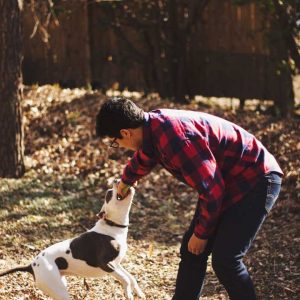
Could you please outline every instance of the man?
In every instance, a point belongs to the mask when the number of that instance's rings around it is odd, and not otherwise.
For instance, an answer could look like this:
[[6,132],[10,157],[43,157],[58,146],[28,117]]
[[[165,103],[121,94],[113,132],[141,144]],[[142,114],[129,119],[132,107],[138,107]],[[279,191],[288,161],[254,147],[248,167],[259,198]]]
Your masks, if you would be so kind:
[[175,294],[172,300],[196,300],[200,295],[206,271],[208,255],[212,254],[212,266],[219,280],[225,287],[231,300],[256,300],[255,291],[251,279],[244,264],[243,259],[265,218],[275,202],[280,191],[282,172],[275,159],[254,136],[235,124],[215,116],[200,112],[164,109],[145,112],[128,99],[120,97],[110,99],[102,105],[97,116],[96,131],[99,137],[111,137],[111,147],[122,147],[136,151],[125,168],[118,189],[121,198],[125,196],[128,188],[151,171],[156,164],[160,164],[178,179],[195,189],[199,195],[196,211],[190,227],[184,235],[180,251],[181,259],[177,276]]

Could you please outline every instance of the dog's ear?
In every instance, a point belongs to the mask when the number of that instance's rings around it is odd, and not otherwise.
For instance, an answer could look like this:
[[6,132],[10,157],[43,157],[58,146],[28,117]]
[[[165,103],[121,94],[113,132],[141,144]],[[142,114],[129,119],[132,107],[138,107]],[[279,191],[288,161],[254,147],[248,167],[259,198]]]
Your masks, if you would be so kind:
[[111,200],[113,196],[113,191],[114,190],[110,189],[106,192],[105,198],[105,202],[108,204]]

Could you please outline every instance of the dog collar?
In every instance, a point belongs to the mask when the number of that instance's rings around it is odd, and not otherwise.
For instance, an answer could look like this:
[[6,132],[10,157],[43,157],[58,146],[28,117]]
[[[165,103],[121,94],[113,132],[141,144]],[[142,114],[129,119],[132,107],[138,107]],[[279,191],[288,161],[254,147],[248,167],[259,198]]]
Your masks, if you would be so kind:
[[121,228],[126,228],[130,225],[124,225],[118,224],[108,219],[104,218],[104,222],[105,221],[107,225]]

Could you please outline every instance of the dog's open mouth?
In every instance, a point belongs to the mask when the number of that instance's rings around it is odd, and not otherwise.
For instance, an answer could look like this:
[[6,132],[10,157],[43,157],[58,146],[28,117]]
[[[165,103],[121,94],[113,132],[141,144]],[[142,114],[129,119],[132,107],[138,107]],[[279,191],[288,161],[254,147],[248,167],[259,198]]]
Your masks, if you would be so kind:
[[99,219],[105,218],[104,217],[105,213],[106,212],[102,211],[98,213],[97,216]]

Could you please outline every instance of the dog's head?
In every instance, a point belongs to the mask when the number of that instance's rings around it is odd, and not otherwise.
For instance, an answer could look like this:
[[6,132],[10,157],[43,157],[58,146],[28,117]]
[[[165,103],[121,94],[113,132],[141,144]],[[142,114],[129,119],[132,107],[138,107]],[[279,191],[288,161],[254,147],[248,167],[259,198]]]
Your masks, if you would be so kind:
[[118,198],[117,191],[117,187],[120,180],[114,180],[112,189],[107,190],[105,197],[105,201],[101,209],[99,215],[98,213],[99,218],[103,218],[114,222],[121,225],[128,225],[129,221],[129,214],[133,198],[135,193],[135,189],[131,186],[127,195],[124,199],[120,200]]

